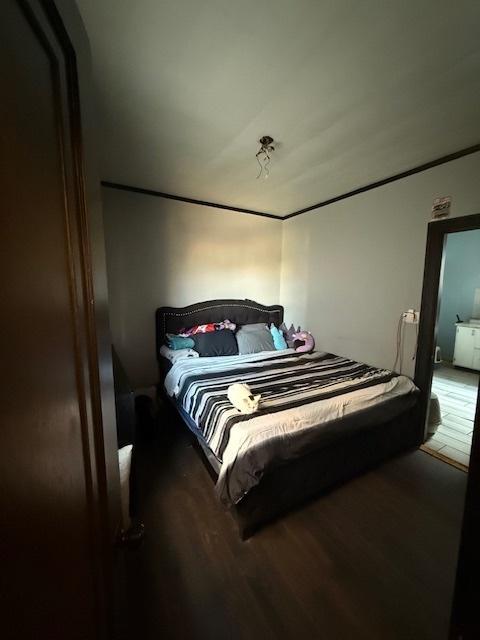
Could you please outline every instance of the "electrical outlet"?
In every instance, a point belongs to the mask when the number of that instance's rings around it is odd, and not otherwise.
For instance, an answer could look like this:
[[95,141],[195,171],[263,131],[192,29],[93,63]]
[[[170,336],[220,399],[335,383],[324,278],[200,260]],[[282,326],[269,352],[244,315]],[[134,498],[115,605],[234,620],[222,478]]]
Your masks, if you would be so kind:
[[404,312],[403,311],[402,318],[404,323],[409,324],[418,324],[419,320],[419,311],[418,311],[414,309],[409,309],[408,311]]

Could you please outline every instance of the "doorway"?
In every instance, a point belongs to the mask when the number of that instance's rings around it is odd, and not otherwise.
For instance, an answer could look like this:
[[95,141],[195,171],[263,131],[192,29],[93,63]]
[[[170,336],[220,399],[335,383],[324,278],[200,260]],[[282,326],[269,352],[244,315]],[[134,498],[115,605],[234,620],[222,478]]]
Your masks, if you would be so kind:
[[[415,374],[415,382],[420,390],[420,398],[418,406],[418,415],[419,443],[425,444],[428,434],[428,425],[434,411],[431,400],[432,386],[439,388],[443,385],[435,373],[439,358],[438,350],[439,322],[445,270],[445,251],[448,241],[449,234],[480,230],[480,213],[469,216],[430,222],[428,230]],[[454,597],[451,618],[450,638],[467,640],[480,637],[480,626],[477,612],[480,599],[480,585],[476,579],[480,570],[480,547],[478,543],[480,528],[479,492],[480,480],[480,425],[479,385],[477,377],[476,397],[471,446],[468,465],[463,467],[468,473],[466,494]],[[446,371],[457,371],[457,360],[454,349],[451,367],[446,366]],[[443,460],[441,450],[431,454]],[[458,367],[458,371],[472,371],[464,367]],[[453,463],[451,458],[445,458],[445,462]],[[471,326],[470,331],[474,329],[476,338],[476,327]],[[459,325],[455,324],[455,332]],[[451,382],[458,382],[454,378]]]
[[426,425],[426,438],[422,447],[425,451],[467,471],[469,463],[480,371],[480,228],[463,231],[446,233],[443,246],[441,275],[438,290],[437,314],[435,330],[436,337],[430,397]]
[[428,230],[415,375],[415,381],[421,392],[419,407],[419,441],[428,452],[449,462],[453,462],[466,471],[469,466],[480,375],[480,214],[430,222]]

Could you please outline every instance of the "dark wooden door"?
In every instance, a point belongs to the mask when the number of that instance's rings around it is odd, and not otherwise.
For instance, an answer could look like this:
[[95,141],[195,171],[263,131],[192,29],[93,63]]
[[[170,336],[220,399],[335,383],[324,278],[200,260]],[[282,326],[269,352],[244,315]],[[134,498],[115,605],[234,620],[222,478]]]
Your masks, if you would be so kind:
[[452,613],[451,640],[478,640],[480,636],[480,578],[480,475],[480,384],[478,390],[474,433],[473,435],[466,497],[458,562],[455,590]]
[[[480,547],[479,543],[480,535],[480,384],[479,387],[470,459],[467,488],[455,587],[451,618],[451,625],[449,637],[453,640],[477,640],[480,636],[480,616],[478,612],[480,601]],[[480,229],[480,213],[465,216],[430,222],[428,227],[418,345],[416,360],[415,381],[420,390],[420,400],[418,404],[419,443],[425,440],[425,428],[431,388],[436,339],[437,314],[441,291],[441,273],[445,242],[448,234]]]
[[0,597],[2,601],[1,637],[6,638],[90,639],[112,637],[112,590],[115,566],[115,534],[120,522],[108,327],[105,318],[104,262],[94,172],[90,164],[92,145],[88,148],[89,115],[85,95],[88,71],[86,38],[73,2],[24,1],[4,0],[0,6],[0,62],[1,74],[0,127],[1,278],[0,349],[1,366],[0,511]]

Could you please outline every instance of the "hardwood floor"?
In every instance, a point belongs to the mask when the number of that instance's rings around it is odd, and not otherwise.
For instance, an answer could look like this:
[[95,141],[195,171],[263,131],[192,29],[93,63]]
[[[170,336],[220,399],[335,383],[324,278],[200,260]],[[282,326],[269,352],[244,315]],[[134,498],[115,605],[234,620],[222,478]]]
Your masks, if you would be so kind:
[[251,540],[241,542],[230,514],[224,511],[216,500],[212,480],[183,428],[170,417],[155,440],[142,442],[137,446],[140,493],[140,514],[147,528],[143,547],[128,554],[129,586],[132,620],[131,637],[201,640],[311,639],[334,640],[446,639],[467,475],[419,451],[402,456],[354,480],[258,532]]
[[473,422],[475,413],[477,398],[479,374],[461,369],[456,369],[452,366],[442,366],[434,371],[432,389],[439,399],[442,417],[442,423],[433,436],[426,441],[424,448],[429,449],[468,468],[473,430]]

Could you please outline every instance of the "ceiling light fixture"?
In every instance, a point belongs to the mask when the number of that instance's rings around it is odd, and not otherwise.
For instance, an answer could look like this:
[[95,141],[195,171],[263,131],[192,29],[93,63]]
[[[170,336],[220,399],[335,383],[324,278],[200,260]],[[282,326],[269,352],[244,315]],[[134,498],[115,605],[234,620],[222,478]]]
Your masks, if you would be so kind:
[[258,179],[263,175],[264,179],[267,179],[269,175],[269,166],[271,159],[270,155],[275,149],[272,143],[275,142],[271,136],[264,136],[259,139],[260,148],[256,154],[256,159],[260,167],[258,175],[255,177]]

